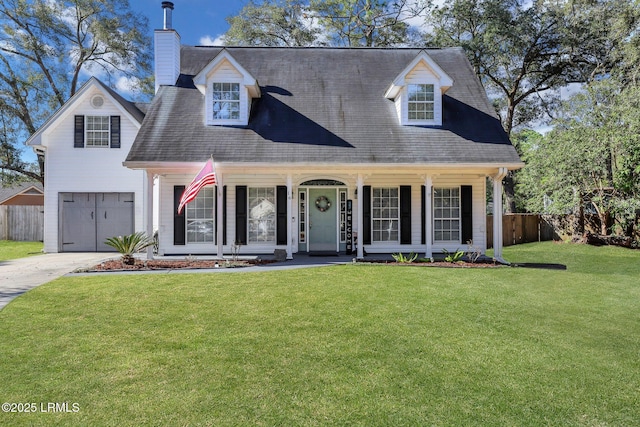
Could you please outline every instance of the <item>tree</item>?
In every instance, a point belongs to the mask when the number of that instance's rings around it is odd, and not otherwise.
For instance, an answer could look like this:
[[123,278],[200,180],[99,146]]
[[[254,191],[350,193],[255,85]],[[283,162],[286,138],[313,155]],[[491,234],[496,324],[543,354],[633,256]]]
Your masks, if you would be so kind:
[[253,46],[309,46],[315,44],[319,29],[313,26],[313,21],[310,15],[308,8],[304,2],[299,0],[288,0],[280,2],[272,2],[265,0],[262,4],[257,4],[251,1],[236,15],[227,18],[230,28],[224,36],[224,43],[228,45]]
[[226,44],[261,46],[316,46],[320,45],[339,46],[386,46],[409,45],[419,40],[418,32],[409,25],[408,21],[422,14],[426,9],[426,0],[405,0],[392,2],[384,0],[313,0],[309,1],[297,0],[265,0],[260,4],[251,2],[244,7],[238,15],[227,18],[231,29],[223,36]]
[[385,0],[311,0],[311,9],[318,15],[320,23],[325,30],[331,45],[336,46],[363,46],[370,47],[379,46],[383,47],[388,46],[409,45],[415,40],[410,26],[407,21],[423,14],[427,7],[427,3],[422,0],[407,1],[403,0],[390,2]]
[[[527,164],[521,175],[528,210],[555,213],[565,213],[585,204],[594,208],[600,219],[602,234],[609,234],[612,230],[610,226],[615,222],[622,234],[632,237],[640,208],[640,87],[635,85],[624,87],[614,78],[590,83],[584,92],[574,95],[563,107],[563,118],[554,121],[555,128],[530,149],[525,158]],[[544,206],[544,198],[551,201],[550,205]]]
[[35,171],[20,159],[21,141],[34,132],[54,110],[62,106],[78,89],[85,73],[101,74],[111,85],[122,84],[121,78],[129,81],[129,88],[142,93],[150,93],[151,58],[148,49],[150,42],[146,31],[148,24],[146,19],[130,11],[128,0],[2,0],[0,7],[0,110],[5,121],[5,131],[2,135],[0,158],[2,169],[44,182],[43,159],[39,158],[39,170]]

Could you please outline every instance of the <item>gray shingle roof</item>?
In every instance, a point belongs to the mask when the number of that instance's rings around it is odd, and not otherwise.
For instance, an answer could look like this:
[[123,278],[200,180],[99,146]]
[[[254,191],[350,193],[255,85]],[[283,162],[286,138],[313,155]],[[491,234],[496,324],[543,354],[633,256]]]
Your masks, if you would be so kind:
[[443,124],[442,128],[411,126],[401,126],[393,102],[383,96],[391,83],[420,53],[422,49],[270,48],[229,47],[225,49],[259,82],[263,97],[254,100],[248,127],[208,126],[204,124],[204,96],[193,86],[192,77],[204,68],[223,48],[183,46],[181,52],[181,75],[176,86],[163,86],[152,102],[126,162],[201,162],[212,156],[219,162],[366,163],[417,163],[430,164],[453,163],[520,163],[519,159],[462,50],[458,48],[424,50],[453,79],[454,84],[443,97]]

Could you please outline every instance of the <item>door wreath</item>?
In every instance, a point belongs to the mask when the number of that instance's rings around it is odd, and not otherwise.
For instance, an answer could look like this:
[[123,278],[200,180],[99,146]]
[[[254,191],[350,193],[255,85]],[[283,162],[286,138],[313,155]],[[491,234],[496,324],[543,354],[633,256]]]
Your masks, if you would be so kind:
[[331,201],[325,196],[319,196],[315,201],[315,205],[317,209],[321,212],[324,212],[328,210],[331,206]]

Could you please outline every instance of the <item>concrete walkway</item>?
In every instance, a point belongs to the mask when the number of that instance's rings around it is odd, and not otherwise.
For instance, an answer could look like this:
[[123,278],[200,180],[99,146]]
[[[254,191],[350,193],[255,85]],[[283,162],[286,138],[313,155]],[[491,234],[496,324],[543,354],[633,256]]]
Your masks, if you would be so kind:
[[0,310],[13,299],[29,290],[66,274],[78,268],[92,266],[105,259],[117,257],[119,254],[109,253],[58,253],[38,255],[14,260],[0,261]]

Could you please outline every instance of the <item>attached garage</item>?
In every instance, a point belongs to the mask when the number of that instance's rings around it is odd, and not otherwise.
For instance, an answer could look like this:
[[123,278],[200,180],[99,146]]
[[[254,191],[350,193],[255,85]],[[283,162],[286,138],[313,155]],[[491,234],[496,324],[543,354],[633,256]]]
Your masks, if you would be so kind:
[[114,249],[104,243],[106,239],[111,237],[130,234],[134,232],[134,193],[59,193],[59,234],[60,238],[59,247],[59,252],[94,252],[113,251]]

